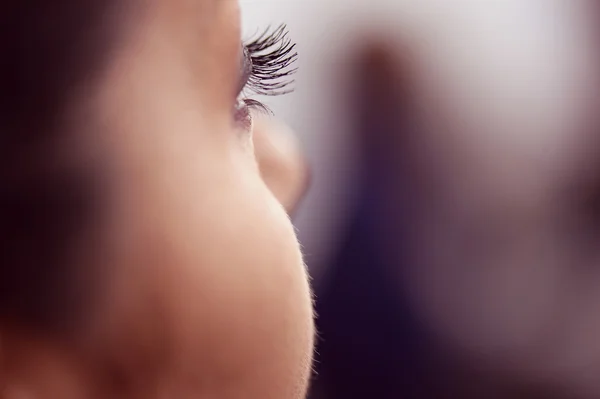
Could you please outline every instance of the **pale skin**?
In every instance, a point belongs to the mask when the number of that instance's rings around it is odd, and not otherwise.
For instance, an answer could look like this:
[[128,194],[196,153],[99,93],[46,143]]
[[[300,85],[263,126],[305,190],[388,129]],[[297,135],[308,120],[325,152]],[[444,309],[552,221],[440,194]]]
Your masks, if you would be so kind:
[[262,178],[275,196],[289,213],[293,213],[308,186],[310,178],[309,170],[298,140],[288,127],[268,116],[259,114],[255,116],[253,136],[254,151],[257,158]]
[[265,116],[256,116],[254,134],[236,127],[231,116],[239,74],[240,18],[237,0],[148,1],[133,18],[135,27],[126,33],[96,87],[71,101],[72,120],[101,121],[103,130],[89,129],[75,137],[65,156],[78,155],[84,147],[108,175],[107,212],[77,257],[82,267],[97,268],[102,271],[93,281],[101,288],[85,322],[73,337],[56,339],[7,326],[1,327],[3,367],[2,380],[4,398],[218,398],[297,399],[305,397],[311,367],[313,336],[311,296],[302,256],[289,216],[306,188],[306,167],[297,143],[286,128]]

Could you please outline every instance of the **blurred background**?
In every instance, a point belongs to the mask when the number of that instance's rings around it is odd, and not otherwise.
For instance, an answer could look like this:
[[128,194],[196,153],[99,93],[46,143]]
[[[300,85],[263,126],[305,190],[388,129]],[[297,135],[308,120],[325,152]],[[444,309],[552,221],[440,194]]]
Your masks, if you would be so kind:
[[263,100],[296,131],[303,144],[312,169],[312,186],[295,219],[315,290],[319,338],[311,399],[398,398],[600,398],[600,271],[599,264],[600,190],[598,100],[599,80],[597,3],[581,0],[242,0],[244,31],[248,39],[269,25],[287,24],[300,56],[294,94]]

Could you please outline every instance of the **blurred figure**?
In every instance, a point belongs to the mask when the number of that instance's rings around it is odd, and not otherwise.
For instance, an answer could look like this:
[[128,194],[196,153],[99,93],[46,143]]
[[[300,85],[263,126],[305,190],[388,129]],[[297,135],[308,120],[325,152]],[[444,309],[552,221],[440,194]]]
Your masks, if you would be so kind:
[[599,170],[598,121],[599,68],[596,9],[592,2],[537,1],[500,1],[480,2],[464,0],[451,3],[428,2],[430,14],[393,32],[371,28],[381,40],[361,55],[356,79],[359,87],[352,97],[347,117],[356,123],[363,146],[358,201],[327,281],[319,290],[320,370],[314,390],[325,397],[595,398],[600,397],[600,279],[597,268]]

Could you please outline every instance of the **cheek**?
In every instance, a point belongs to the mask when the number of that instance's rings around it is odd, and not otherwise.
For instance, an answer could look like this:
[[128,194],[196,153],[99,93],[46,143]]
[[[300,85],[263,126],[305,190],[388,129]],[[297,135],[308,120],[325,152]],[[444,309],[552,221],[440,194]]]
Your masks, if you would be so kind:
[[260,180],[255,168],[236,167],[235,163],[204,159],[203,165],[190,168],[181,164],[162,182],[155,178],[147,193],[133,196],[145,200],[129,206],[121,225],[136,226],[127,245],[123,245],[123,257],[113,285],[112,300],[106,307],[103,325],[108,335],[115,338],[107,352],[123,352],[125,357],[115,361],[127,364],[130,369],[148,369],[134,365],[149,361],[163,365],[155,371],[169,390],[186,388],[201,396],[226,398],[245,397],[251,398],[296,399],[304,396],[312,357],[313,328],[310,292],[302,258],[293,228],[285,213]]
[[[303,263],[293,230],[281,207],[260,184],[245,190],[235,190],[214,211],[217,220],[210,224],[220,226],[200,233],[206,243],[197,263],[205,265],[183,280],[190,281],[194,275],[198,276],[197,286],[190,285],[190,291],[195,292],[201,287],[208,307],[201,306],[203,315],[198,321],[198,329],[207,332],[205,349],[198,360],[204,362],[211,357],[208,373],[212,373],[225,384],[234,376],[241,384],[229,386],[232,396],[240,395],[265,398],[296,398],[306,380],[311,356],[313,331],[309,289]],[[205,327],[208,322],[211,326],[208,332]]]

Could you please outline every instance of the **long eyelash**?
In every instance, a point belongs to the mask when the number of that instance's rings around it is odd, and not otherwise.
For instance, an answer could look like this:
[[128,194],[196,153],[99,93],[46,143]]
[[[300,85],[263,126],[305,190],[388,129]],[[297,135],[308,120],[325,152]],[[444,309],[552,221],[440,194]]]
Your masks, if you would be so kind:
[[273,112],[268,106],[261,102],[257,100],[248,98],[246,98],[242,100],[248,107],[265,113],[273,115],[274,114]]
[[273,30],[269,27],[255,38],[246,44],[245,47],[249,54],[252,66],[252,70],[246,86],[253,93],[259,95],[274,96],[287,94],[293,91],[290,87],[295,81],[289,78],[298,70],[293,65],[299,56],[295,50],[296,46],[288,36],[287,26],[284,24]]

